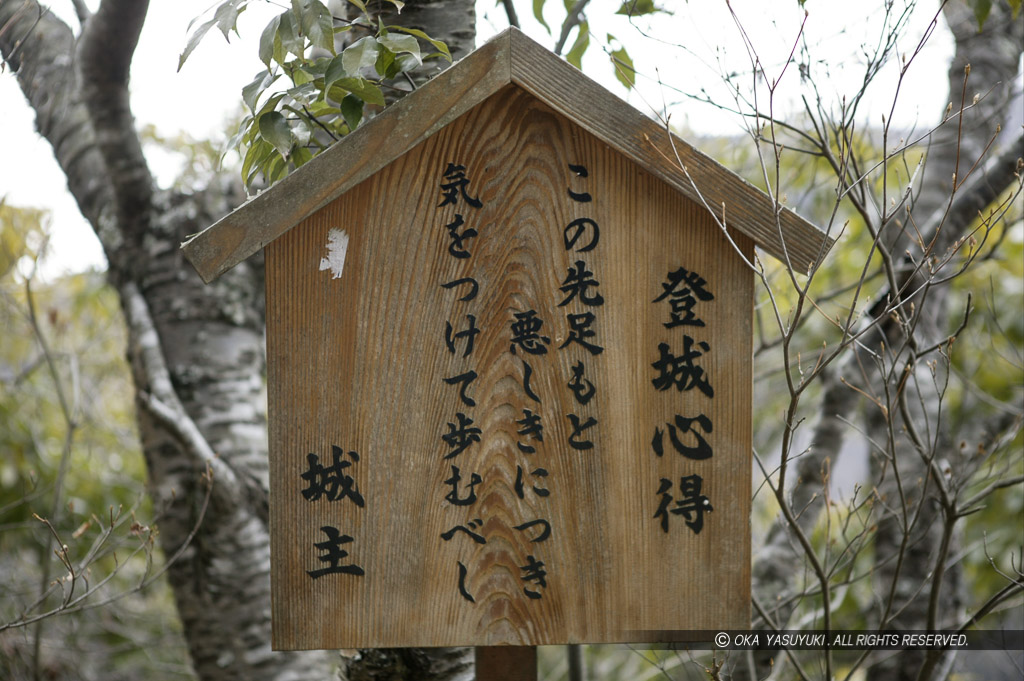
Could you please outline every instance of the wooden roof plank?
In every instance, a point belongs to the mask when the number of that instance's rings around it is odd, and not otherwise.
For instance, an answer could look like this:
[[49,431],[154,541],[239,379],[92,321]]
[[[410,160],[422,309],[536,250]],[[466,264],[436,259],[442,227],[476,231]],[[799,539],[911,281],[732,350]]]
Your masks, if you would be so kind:
[[510,82],[509,34],[502,34],[472,53],[481,57],[463,59],[421,87],[415,94],[394,104],[323,153],[263,193],[255,197],[182,245],[185,256],[207,284],[296,225],[301,221],[443,128]]
[[710,208],[720,220],[724,214],[726,223],[751,237],[757,245],[784,263],[789,262],[797,273],[805,273],[824,256],[834,241],[791,210],[782,208],[777,222],[771,198],[728,169],[698,151],[573,67],[516,30],[512,35],[512,81],[637,163],[691,199]]
[[769,196],[695,149],[514,28],[507,30],[420,88],[416,93],[394,104],[318,157],[182,245],[183,251],[205,282],[211,281],[308,217],[510,83],[516,84],[638,164],[692,200],[711,208],[719,219],[724,215],[726,224],[751,237],[764,250],[801,273],[807,272],[830,248],[834,240],[788,209],[777,212]]

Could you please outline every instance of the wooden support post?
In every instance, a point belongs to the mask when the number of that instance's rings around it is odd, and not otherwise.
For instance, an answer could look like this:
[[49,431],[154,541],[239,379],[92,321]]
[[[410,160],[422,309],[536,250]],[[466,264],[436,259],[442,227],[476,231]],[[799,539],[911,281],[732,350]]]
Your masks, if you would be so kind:
[[568,664],[568,681],[584,681],[585,675],[583,665],[582,646],[579,644],[570,644],[566,646],[567,650]]
[[489,647],[475,647],[476,681],[537,681],[537,650],[535,646],[487,646]]

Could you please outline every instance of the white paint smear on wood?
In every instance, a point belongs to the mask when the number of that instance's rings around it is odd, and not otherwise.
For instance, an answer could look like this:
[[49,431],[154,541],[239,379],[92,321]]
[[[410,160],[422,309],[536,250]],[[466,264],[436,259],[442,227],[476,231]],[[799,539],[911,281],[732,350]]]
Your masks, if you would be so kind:
[[333,279],[341,278],[342,274],[349,241],[349,236],[345,230],[331,228],[328,234],[328,241],[326,245],[328,255],[320,260],[319,271],[330,270]]

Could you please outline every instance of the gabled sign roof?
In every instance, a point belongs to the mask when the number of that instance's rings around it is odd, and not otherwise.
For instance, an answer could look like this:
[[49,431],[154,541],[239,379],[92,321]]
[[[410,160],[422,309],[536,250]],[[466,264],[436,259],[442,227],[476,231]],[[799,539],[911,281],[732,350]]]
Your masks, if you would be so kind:
[[834,240],[788,209],[782,208],[778,215],[770,197],[675,136],[516,29],[511,27],[405,98],[395,104],[265,192],[252,199],[181,246],[186,256],[207,284],[308,217],[506,86],[517,85],[690,199],[713,210],[717,218],[753,239],[757,246],[803,274],[822,259]]

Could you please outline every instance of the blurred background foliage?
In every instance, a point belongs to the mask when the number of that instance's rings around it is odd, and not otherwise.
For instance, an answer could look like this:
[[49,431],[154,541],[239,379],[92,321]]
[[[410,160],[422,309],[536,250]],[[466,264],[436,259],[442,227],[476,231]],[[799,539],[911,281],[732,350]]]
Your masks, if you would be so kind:
[[50,224],[47,212],[0,204],[0,389],[0,588],[0,678],[7,680],[49,678],[113,679],[192,678],[170,591],[161,579],[153,579],[163,562],[153,545],[158,519],[144,491],[145,469],[136,432],[131,380],[125,358],[125,334],[117,298],[106,284],[104,272],[86,271],[40,281],[36,267],[45,256]]
[[[952,257],[955,275],[949,283],[948,306],[954,311],[946,332],[956,339],[940,351],[950,370],[941,416],[957,440],[940,462],[965,500],[997,482],[1024,476],[1024,282],[1024,201],[1010,189],[992,205],[1007,205],[1005,216],[986,229],[980,217],[971,228],[968,243]],[[872,254],[874,239],[861,216],[835,199],[835,175],[822,158],[801,152],[798,139],[785,138],[777,185],[787,189],[782,201],[815,224],[841,226],[837,244],[814,276],[809,295],[815,302],[815,313],[802,316],[796,365],[788,368],[796,378],[842,340],[840,324],[864,314],[874,301],[868,293],[885,285],[880,256]],[[831,626],[838,630],[870,629],[879,598],[871,579],[875,563],[872,542],[876,519],[868,457],[875,456],[859,422],[851,421],[849,427],[863,434],[846,439],[840,459],[829,471],[829,509],[811,535],[816,552],[828,563],[834,562]],[[763,468],[756,471],[752,514],[753,558],[780,511],[775,497],[757,481],[774,474],[789,400],[782,373],[786,371],[771,299],[784,315],[792,312],[795,302],[785,266],[773,258],[761,258],[773,292],[758,285],[755,302],[754,447]],[[1015,578],[1024,563],[1024,490],[1019,483],[996,491],[961,521],[962,543],[952,561],[963,572],[967,593],[961,595],[969,616]],[[767,188],[757,148],[748,138],[696,138],[680,130],[681,135],[761,189]],[[1012,678],[1020,672],[1021,653],[963,653],[957,667],[972,671],[952,675],[957,680]],[[870,189],[874,196],[883,197],[883,180],[891,187],[907,187],[925,149],[912,147],[900,159],[886,163],[887,177],[875,177]],[[1024,598],[1020,594],[991,613],[979,629],[1024,629]],[[883,163],[882,145],[875,130],[864,130],[852,141],[863,166]],[[814,629],[821,616],[820,603],[811,599],[793,615],[790,626]],[[821,396],[820,385],[812,385],[801,399],[806,437]],[[676,671],[656,678],[688,679],[694,665],[678,655],[665,653]],[[844,678],[857,654],[837,655],[836,678]],[[808,594],[818,589],[809,571],[804,577]],[[995,424],[1003,439],[989,439],[986,429]],[[870,678],[870,672],[860,668],[852,678]],[[973,669],[964,659],[977,659],[979,667]],[[921,134],[906,130],[905,140]],[[861,412],[874,407],[867,399]],[[767,159],[774,155],[765,143]]]

